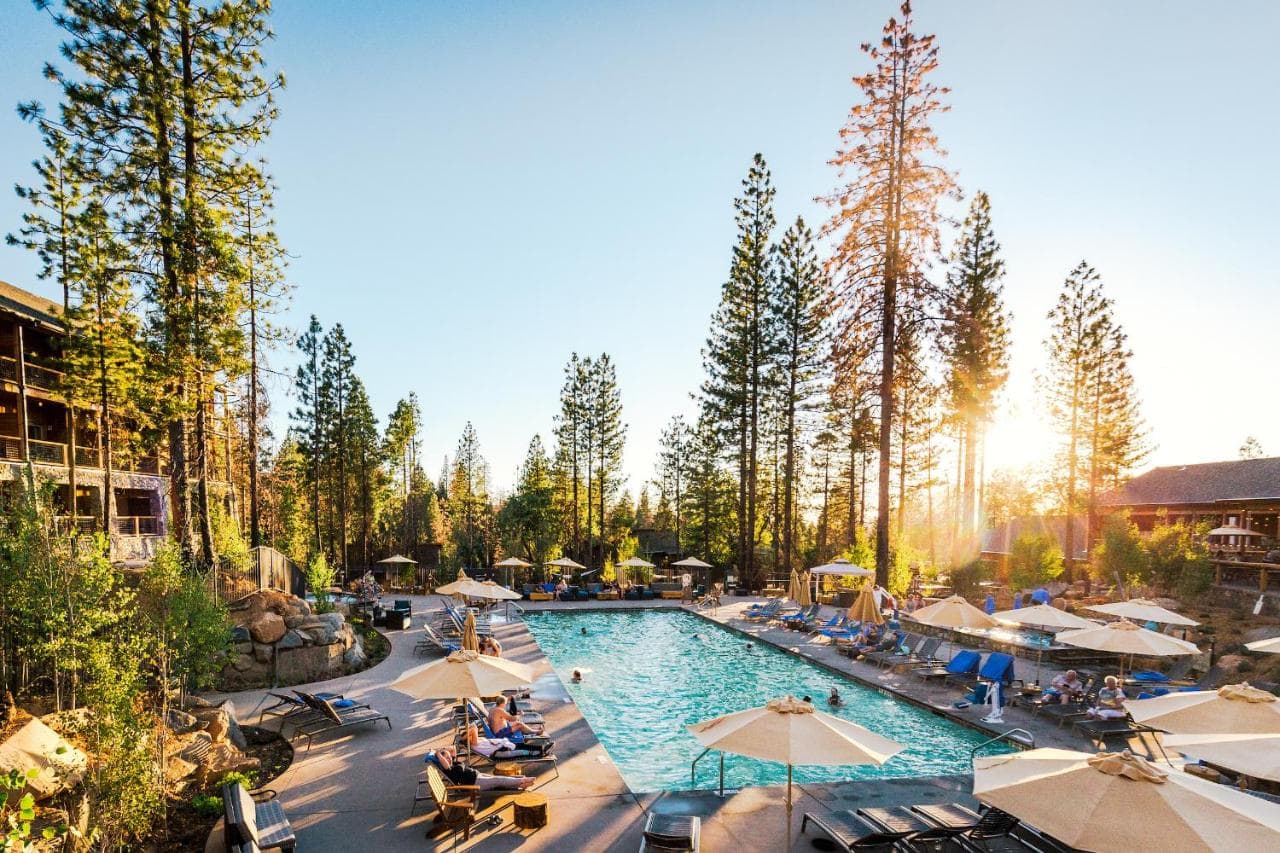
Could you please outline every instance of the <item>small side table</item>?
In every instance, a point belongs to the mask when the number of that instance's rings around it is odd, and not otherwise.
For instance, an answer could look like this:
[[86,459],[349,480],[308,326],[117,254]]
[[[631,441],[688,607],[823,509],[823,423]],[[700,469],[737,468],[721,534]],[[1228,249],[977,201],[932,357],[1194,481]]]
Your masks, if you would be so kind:
[[521,829],[539,829],[546,826],[548,822],[548,803],[547,798],[544,794],[536,793],[524,793],[514,798],[514,825]]
[[520,763],[516,762],[499,762],[494,765],[494,776],[512,777],[522,775]]

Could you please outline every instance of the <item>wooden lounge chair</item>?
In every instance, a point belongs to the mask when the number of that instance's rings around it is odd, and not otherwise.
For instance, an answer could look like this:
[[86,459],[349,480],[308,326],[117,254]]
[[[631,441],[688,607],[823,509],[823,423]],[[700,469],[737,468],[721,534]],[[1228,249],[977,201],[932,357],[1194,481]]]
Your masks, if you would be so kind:
[[430,624],[423,624],[424,635],[415,645],[413,650],[415,654],[425,654],[432,651],[438,651],[448,654],[461,649],[461,642],[444,639]]
[[307,752],[310,749],[314,736],[323,733],[370,722],[385,721],[390,732],[391,728],[389,717],[367,706],[341,710],[335,707],[331,701],[321,700],[309,694],[299,693],[307,703],[318,712],[317,716],[300,721],[295,725],[290,740],[302,737],[307,738]]
[[1060,703],[1052,702],[1035,705],[1034,716],[1043,714],[1058,721],[1058,726],[1062,727],[1065,722],[1086,717],[1088,709],[1096,703],[1100,686],[1097,681],[1090,679],[1085,685],[1085,689],[1079,701],[1070,703]]
[[[923,640],[917,635],[904,632],[891,648],[882,650],[875,649],[864,653],[863,658],[866,663],[874,663],[879,667],[883,668],[885,660],[900,658],[910,658],[912,650],[919,646]],[[908,651],[902,652],[904,646]]]
[[[497,810],[483,818],[478,817],[482,792],[478,786],[451,784],[435,764],[427,764],[423,779],[418,783],[421,794],[415,797],[414,808],[423,795],[436,806],[437,814],[433,821],[432,829],[427,832],[428,838],[442,829],[455,835],[461,832],[465,841],[470,838],[472,830],[478,825],[498,826],[501,822],[501,809],[509,805],[510,801],[499,806]],[[493,793],[510,794],[514,791],[506,790]]]
[[700,849],[700,817],[687,815],[665,814],[650,812],[645,824],[643,837],[639,849],[640,853],[667,853],[667,851],[691,851],[697,853]]
[[1123,718],[1101,719],[1088,718],[1076,720],[1073,724],[1073,729],[1089,738],[1091,742],[1099,748],[1105,748],[1107,740],[1113,738],[1125,738],[1160,732],[1164,730],[1136,723],[1129,717]]
[[890,851],[911,832],[887,832],[873,825],[854,811],[847,810],[819,815],[806,812],[802,820],[801,833],[805,832],[810,821],[839,849],[850,853],[855,850]]
[[237,781],[223,786],[221,792],[224,808],[224,841],[228,851],[261,850],[278,849],[284,851],[294,851],[296,844],[296,837],[282,807],[275,799],[275,792],[268,790],[258,792],[256,798]]

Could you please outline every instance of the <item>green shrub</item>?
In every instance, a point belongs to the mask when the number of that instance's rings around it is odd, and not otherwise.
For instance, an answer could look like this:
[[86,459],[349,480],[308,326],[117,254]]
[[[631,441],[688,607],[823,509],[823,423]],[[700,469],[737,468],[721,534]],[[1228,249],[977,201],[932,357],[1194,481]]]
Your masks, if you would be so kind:
[[1146,546],[1136,526],[1132,524],[1126,514],[1109,517],[1102,526],[1100,542],[1093,550],[1091,557],[1091,569],[1094,576],[1104,583],[1110,583],[1118,579],[1128,585],[1145,585],[1151,581],[1151,564]]
[[204,817],[217,817],[222,815],[224,811],[224,805],[223,798],[219,795],[207,795],[201,794],[195,796],[191,802],[193,810],[198,814]]
[[328,563],[323,553],[317,553],[308,564],[306,571],[306,579],[307,587],[315,598],[315,613],[333,612],[334,608],[329,595],[329,589],[334,585],[336,578],[336,572]]
[[1043,535],[1023,534],[1012,544],[1009,560],[1009,578],[1011,587],[1016,590],[1037,588],[1055,579],[1062,574],[1064,567],[1063,552],[1053,538]]
[[1208,548],[1191,527],[1182,523],[1157,525],[1146,542],[1151,571],[1151,582],[1156,586],[1185,598],[1197,598],[1211,585],[1213,575]]
[[217,783],[215,789],[220,791],[223,786],[239,782],[246,790],[252,790],[256,785],[257,773],[252,771],[247,773],[239,771],[227,772]]
[[978,557],[970,561],[953,568],[950,575],[950,582],[955,594],[968,597],[978,590],[980,581],[989,579],[993,574],[990,566]]

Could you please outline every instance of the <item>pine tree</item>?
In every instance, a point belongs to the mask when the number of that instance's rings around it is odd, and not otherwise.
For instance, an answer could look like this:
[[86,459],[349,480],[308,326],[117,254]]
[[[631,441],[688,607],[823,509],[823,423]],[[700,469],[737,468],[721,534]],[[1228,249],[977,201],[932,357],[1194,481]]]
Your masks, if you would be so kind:
[[775,222],[772,206],[775,193],[763,155],[756,154],[734,205],[738,236],[733,252],[730,273],[722,288],[720,304],[712,318],[711,332],[703,356],[706,377],[701,390],[704,412],[720,433],[722,444],[735,450],[738,483],[736,561],[741,578],[754,589],[762,586],[755,559],[758,519],[758,495],[762,409],[770,380],[769,373],[776,347],[776,333],[771,324],[770,300],[775,272],[769,246]]
[[811,233],[800,217],[784,234],[778,246],[778,286],[774,304],[778,337],[777,399],[781,411],[783,447],[781,553],[784,574],[795,567],[801,452],[805,435],[804,416],[811,411],[819,391],[825,361],[824,308],[826,288]]
[[1009,317],[1002,300],[1002,284],[1006,270],[991,225],[989,200],[985,192],[978,192],[972,201],[951,260],[943,302],[943,325],[940,347],[946,363],[949,412],[961,430],[962,478],[960,485],[960,536],[968,544],[977,529],[980,508],[976,506],[976,457],[986,423],[993,417],[995,399],[1008,377]]
[[[684,517],[683,508],[691,454],[692,432],[682,416],[676,415],[670,420],[660,436],[657,471],[657,478],[663,503],[669,500],[677,552],[684,553],[683,521]],[[641,493],[641,500],[647,504],[647,490]],[[643,517],[649,515],[638,511],[636,515]]]
[[587,375],[584,362],[573,352],[564,370],[564,382],[560,396],[560,410],[555,421],[556,453],[556,464],[563,487],[562,491],[564,506],[563,514],[568,518],[571,528],[567,536],[574,557],[582,558],[580,485],[582,472],[586,462],[582,457],[586,429],[587,411]]
[[1065,443],[1065,464],[1061,473],[1066,517],[1065,541],[1068,545],[1066,572],[1068,582],[1075,579],[1074,539],[1082,462],[1088,460],[1088,406],[1092,375],[1096,362],[1095,353],[1104,345],[1110,324],[1111,302],[1103,295],[1101,279],[1092,267],[1082,260],[1068,275],[1055,307],[1049,312],[1050,333],[1045,345],[1049,355],[1047,375],[1041,383],[1046,392],[1050,414]]
[[1094,351],[1086,394],[1089,426],[1088,450],[1089,454],[1086,506],[1086,548],[1090,550],[1101,529],[1098,511],[1098,497],[1101,489],[1120,486],[1124,477],[1144,460],[1150,451],[1134,380],[1129,367],[1132,352],[1128,349],[1126,335],[1113,316],[1108,316],[1104,324],[1100,346]]
[[824,230],[824,236],[836,236],[837,243],[831,262],[834,300],[842,316],[841,335],[851,335],[873,316],[878,316],[879,382],[879,461],[876,536],[876,576],[878,584],[887,585],[890,561],[890,485],[895,418],[895,364],[898,323],[903,313],[925,300],[923,267],[939,250],[939,199],[953,190],[952,176],[937,163],[942,153],[930,121],[946,109],[941,99],[949,91],[928,80],[938,63],[934,36],[914,34],[910,2],[902,3],[902,18],[890,18],[878,43],[861,45],[876,67],[870,73],[853,78],[865,99],[852,108],[848,122],[841,132],[842,148],[832,161],[844,181],[824,202],[837,209]]
[[551,461],[546,452],[540,436],[535,435],[528,447],[524,461],[519,470],[516,488],[499,513],[497,521],[503,537],[504,550],[536,564],[546,562],[561,533],[555,505]]
[[311,503],[313,553],[319,553],[322,544],[320,521],[320,496],[322,477],[321,471],[325,452],[325,419],[327,403],[323,393],[323,328],[313,314],[307,330],[299,338],[296,345],[302,358],[295,375],[295,390],[299,405],[291,415],[298,428],[298,449],[308,466]]
[[342,324],[335,324],[325,337],[323,344],[324,365],[322,382],[328,390],[332,417],[326,426],[328,433],[326,444],[332,451],[332,464],[334,476],[332,498],[337,510],[336,554],[338,566],[345,581],[348,569],[347,537],[348,533],[347,516],[349,502],[347,468],[349,445],[349,410],[351,389],[356,380],[353,372],[355,361]]
[[360,545],[360,565],[367,567],[371,562],[371,544],[374,520],[378,510],[378,496],[382,489],[381,474],[383,458],[383,449],[376,418],[363,383],[358,377],[352,376],[346,409],[346,445],[354,468],[356,504],[360,515],[359,541]]
[[481,454],[477,435],[472,424],[468,421],[458,442],[449,489],[449,504],[448,511],[452,521],[455,559],[460,568],[488,565],[487,527],[489,507],[487,491],[487,466]]
[[626,434],[626,425],[622,420],[621,392],[617,383],[616,368],[608,353],[602,353],[592,364],[591,434],[594,438],[599,517],[601,532],[601,553],[600,568],[604,563],[608,543],[606,503],[618,489]]

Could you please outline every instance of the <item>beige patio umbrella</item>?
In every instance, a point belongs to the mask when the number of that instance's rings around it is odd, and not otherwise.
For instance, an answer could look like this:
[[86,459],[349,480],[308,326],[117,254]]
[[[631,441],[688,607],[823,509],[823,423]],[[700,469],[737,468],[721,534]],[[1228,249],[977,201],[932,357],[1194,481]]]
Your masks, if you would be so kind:
[[478,651],[478,641],[476,620],[474,611],[468,610],[467,616],[464,625],[462,637],[462,650]]
[[531,568],[532,564],[516,556],[511,556],[495,564],[493,568],[503,570],[503,576],[509,584],[512,579],[514,570],[520,568]]
[[787,813],[787,850],[791,850],[792,770],[793,765],[817,765],[882,764],[905,747],[849,721],[817,711],[812,704],[788,697],[771,700],[764,706],[730,714],[688,726],[688,730],[707,748],[787,764],[788,780],[786,805]]
[[1280,782],[1280,734],[1172,734],[1160,736],[1163,745],[1189,756],[1232,770],[1249,777]]
[[1271,693],[1242,683],[1222,687],[1216,690],[1172,692],[1162,696],[1125,702],[1125,707],[1135,721],[1176,734],[1280,734],[1280,701]]
[[1206,535],[1215,536],[1223,536],[1228,535],[1248,537],[1261,537],[1265,534],[1254,530],[1243,528],[1233,525],[1227,525],[1210,530]]
[[[1038,604],[1038,605],[997,612],[991,615],[1000,621],[1041,628],[1049,630],[1055,634],[1059,631],[1069,629],[1083,629],[1096,627],[1096,623],[1050,605]],[[1037,648],[1036,684],[1039,684],[1041,668],[1042,650]]]
[[918,622],[935,627],[954,628],[990,628],[998,625],[993,617],[971,604],[960,595],[953,595],[947,598],[909,614],[908,617]]
[[459,570],[457,580],[436,588],[434,593],[442,595],[453,595],[472,596],[477,595],[481,587],[480,582],[466,575],[464,571]]
[[1280,654],[1280,637],[1254,641],[1244,645],[1249,650],[1263,653]]
[[861,623],[882,624],[884,620],[881,610],[877,603],[873,586],[869,583],[864,585],[847,613],[847,619]]
[[977,799],[1009,813],[1070,846],[1099,853],[1132,853],[1137,850],[1200,851],[1234,851],[1276,849],[1280,842],[1280,806],[1183,772],[1166,770],[1128,752],[1091,754],[1067,750],[1044,748],[975,759],[974,794]]
[[1198,625],[1199,623],[1164,607],[1151,600],[1139,598],[1120,602],[1088,606],[1090,610],[1126,618],[1136,622],[1151,622],[1188,627]]
[[654,564],[648,561],[638,557],[631,557],[622,561],[615,566],[616,579],[620,588],[629,586],[630,570],[634,568],[645,568],[650,569],[655,568]]
[[1168,657],[1199,653],[1199,648],[1193,643],[1143,628],[1124,618],[1113,622],[1084,629],[1068,631],[1058,634],[1056,638],[1058,642],[1077,647],[1121,654],[1121,677],[1124,671],[1124,656],[1155,657]]
[[[520,688],[534,681],[532,670],[525,665],[502,658],[482,655],[472,649],[450,653],[447,657],[406,671],[390,685],[392,689],[418,699],[459,700],[466,697],[499,695],[505,690]],[[464,714],[469,728],[469,703],[464,703]]]
[[521,594],[496,583],[495,581],[490,580],[478,583],[478,590],[473,596],[492,600],[518,600],[523,597]]
[[1029,626],[1058,630],[1096,628],[1097,623],[1049,605],[1040,604],[1032,606],[997,612],[991,615],[997,620]]

